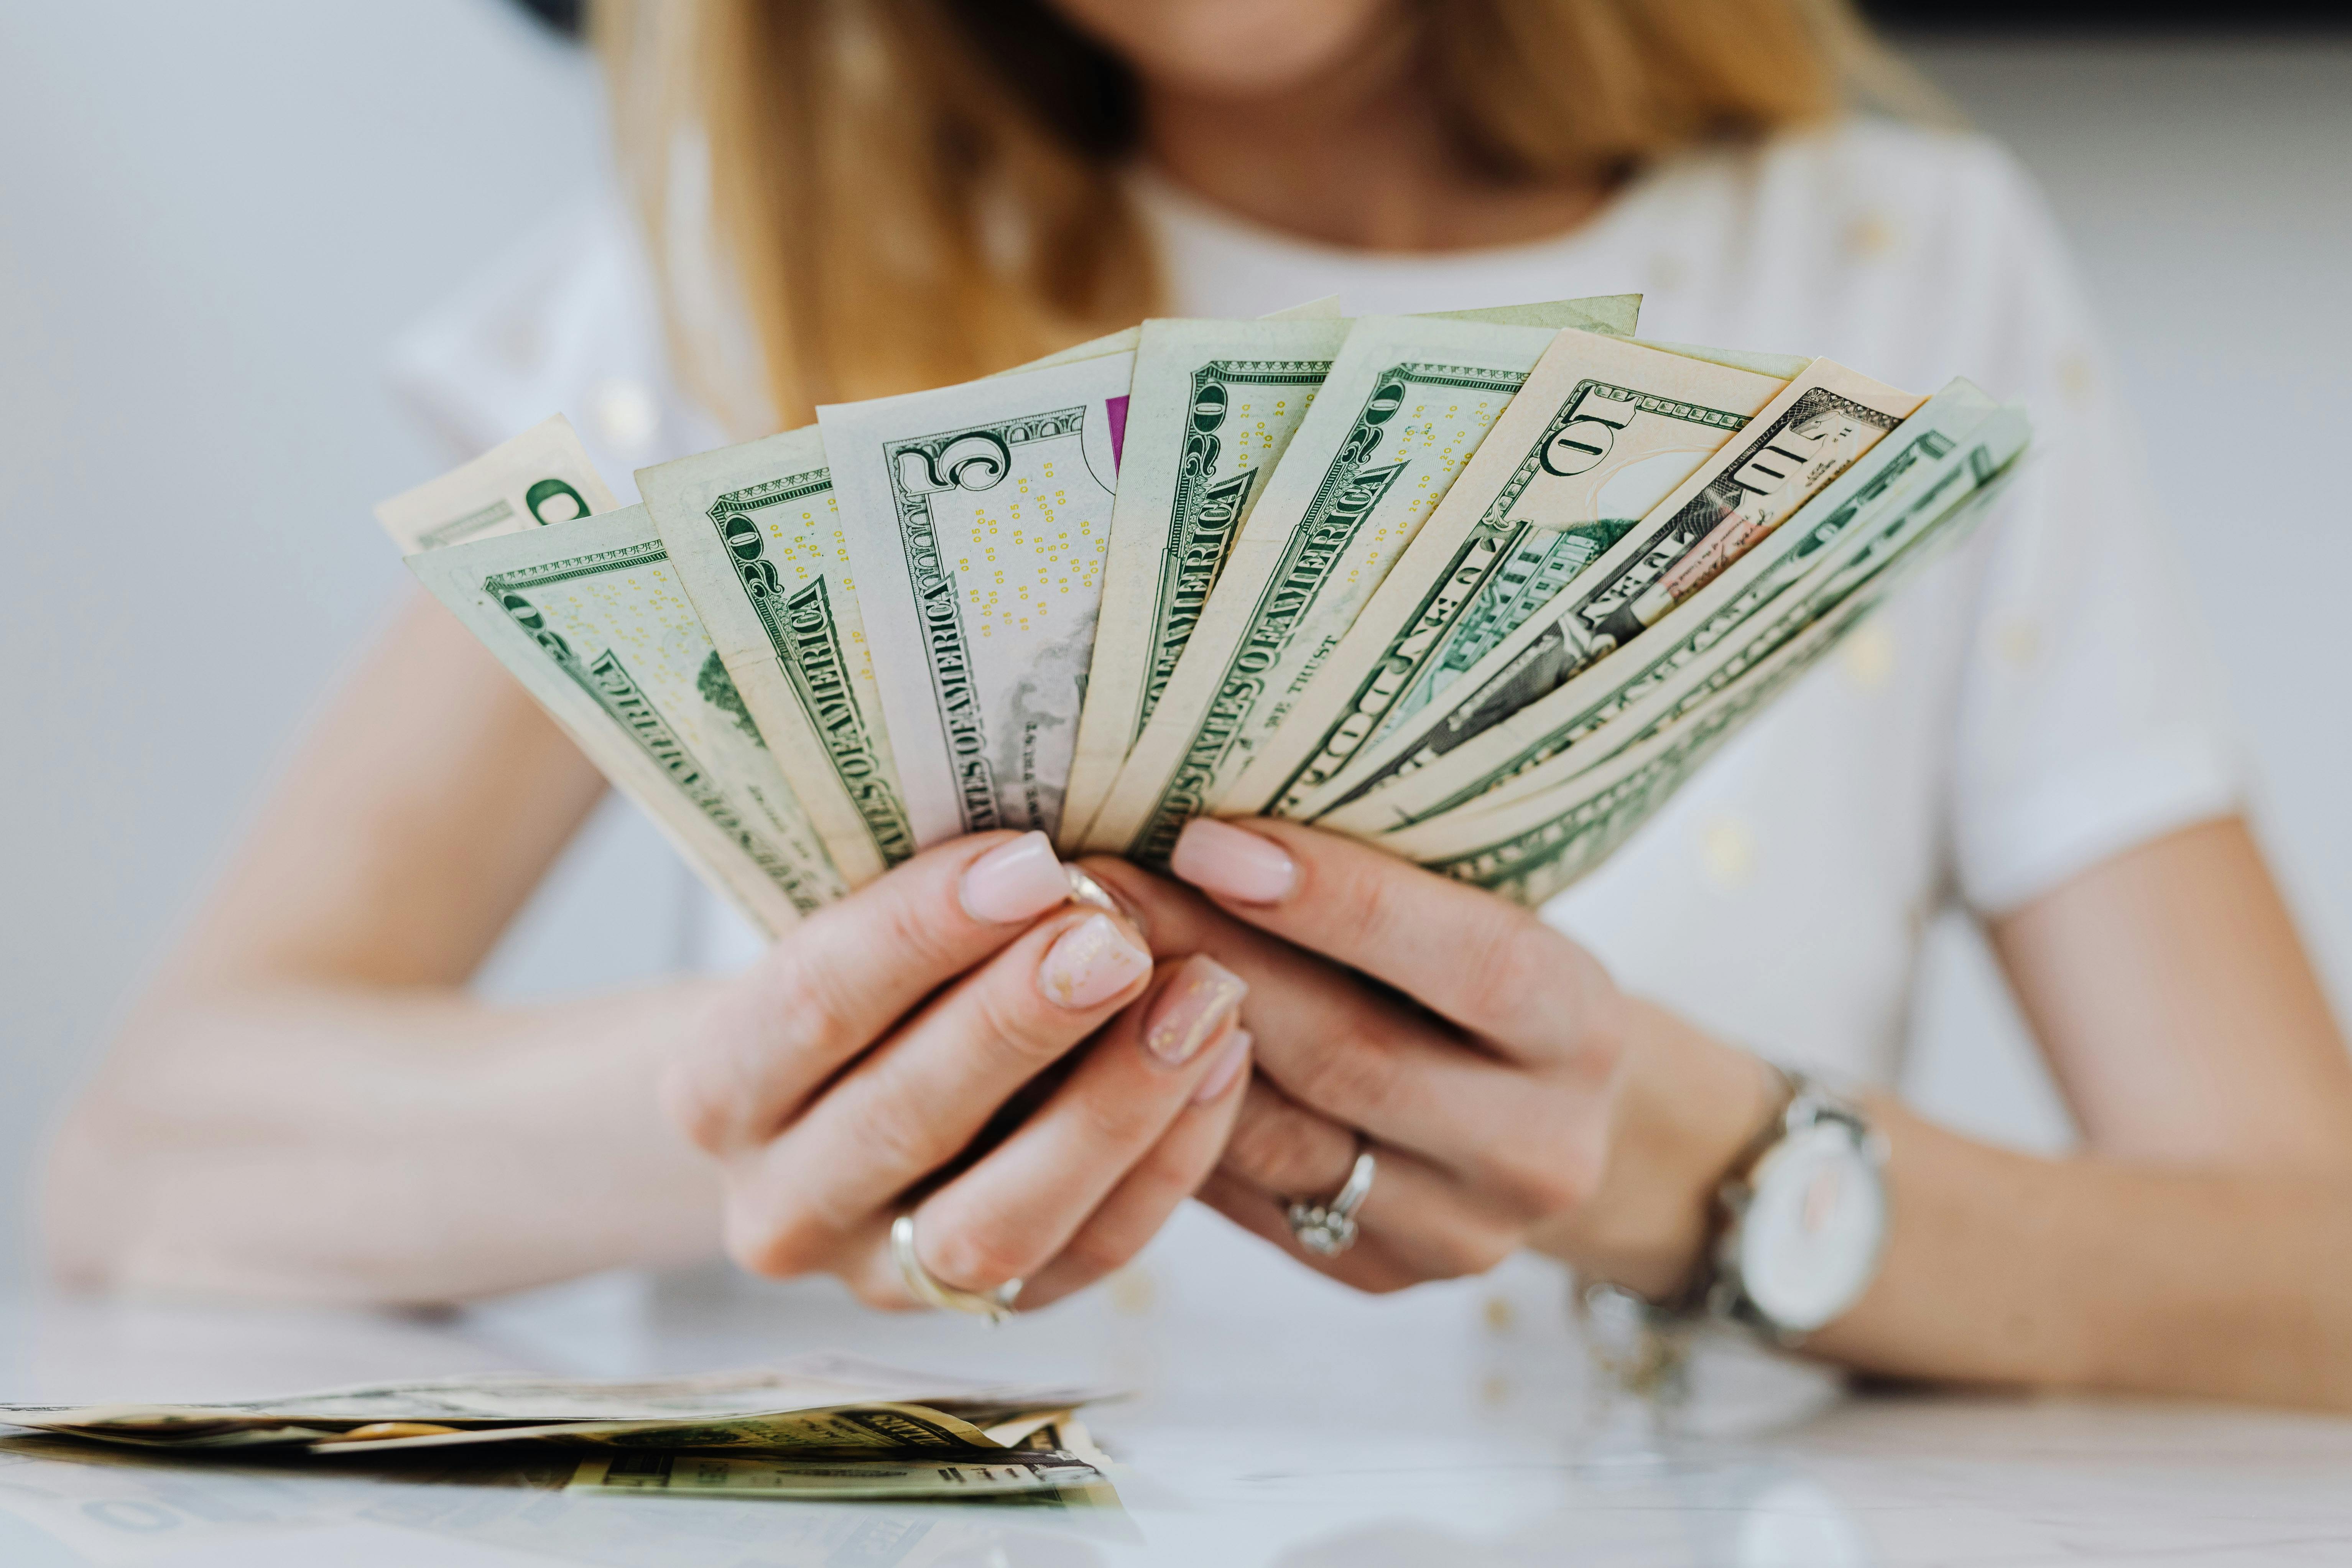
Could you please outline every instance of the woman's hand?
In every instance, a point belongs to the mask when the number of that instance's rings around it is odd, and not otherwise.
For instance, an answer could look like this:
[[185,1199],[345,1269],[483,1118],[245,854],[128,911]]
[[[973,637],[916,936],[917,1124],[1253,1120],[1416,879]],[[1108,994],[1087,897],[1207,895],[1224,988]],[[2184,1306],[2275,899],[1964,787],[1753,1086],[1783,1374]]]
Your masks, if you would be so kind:
[[[1230,1217],[1334,1277],[1371,1290],[1483,1270],[1531,1242],[1645,1293],[1665,1294],[1685,1277],[1704,1240],[1708,1194],[1769,1110],[1775,1082],[1759,1063],[1620,993],[1588,952],[1523,909],[1339,837],[1277,821],[1233,825],[1202,818],[1186,828],[1171,867],[1208,901],[1120,862],[1087,861],[1087,869],[1139,907],[1160,951],[1211,953],[1251,985],[1244,1018],[1255,1037],[1257,1074],[1220,1167],[1201,1195]],[[1296,1244],[1282,1213],[1290,1199],[1328,1200],[1346,1180],[1361,1134],[1378,1155],[1378,1178],[1358,1216],[1361,1239],[1336,1260],[1320,1258]]]
[[1155,967],[1129,918],[1071,900],[1071,882],[1044,834],[980,836],[933,847],[795,929],[761,963],[719,994],[667,1078],[671,1114],[723,1168],[727,1248],[747,1270],[772,1276],[832,1271],[873,1305],[911,1305],[888,1247],[888,1229],[911,1192],[961,1155],[1008,1101],[1101,1028],[1043,1104],[975,1163],[922,1197],[916,1213],[919,1257],[939,1281],[980,1292],[1022,1278],[1024,1307],[1065,1295],[1128,1260],[1212,1168],[1239,1105],[1249,1044],[1234,1023],[1244,983],[1212,961],[1195,957]]

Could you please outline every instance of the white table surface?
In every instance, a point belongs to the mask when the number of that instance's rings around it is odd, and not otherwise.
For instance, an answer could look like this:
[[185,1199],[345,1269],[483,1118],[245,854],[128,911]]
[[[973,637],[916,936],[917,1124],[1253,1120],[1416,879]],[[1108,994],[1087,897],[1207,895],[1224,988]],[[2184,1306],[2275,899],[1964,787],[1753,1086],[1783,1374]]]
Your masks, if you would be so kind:
[[463,1313],[399,1315],[99,1301],[40,1295],[0,1298],[0,1401],[224,1398],[398,1376],[524,1368],[598,1375],[716,1369],[827,1346],[982,1375],[1120,1380],[1143,1394],[1095,1415],[1094,1428],[1118,1459],[1123,1513],[1074,1516],[992,1503],[880,1509],[837,1503],[572,1497],[521,1478],[380,1476],[349,1468],[167,1460],[100,1451],[88,1463],[57,1458],[54,1441],[0,1440],[0,1565],[549,1564],[981,1568],[1174,1563],[1220,1568],[1529,1563],[1782,1568],[1911,1565],[2352,1563],[2352,1420],[2145,1400],[1833,1394],[1819,1381],[1738,1356],[1699,1377],[1702,1395],[1675,1434],[1591,1398],[1566,1331],[1541,1321],[1540,1275],[1476,1288],[1494,1343],[1465,1355],[1412,1325],[1412,1308],[1346,1307],[1404,1327],[1381,1350],[1297,1321],[1213,1330],[1138,1305],[1149,1281],[1113,1282],[1098,1308],[1041,1314],[999,1333],[961,1319],[868,1315],[824,1290],[763,1291],[709,1273],[664,1280],[604,1279]]

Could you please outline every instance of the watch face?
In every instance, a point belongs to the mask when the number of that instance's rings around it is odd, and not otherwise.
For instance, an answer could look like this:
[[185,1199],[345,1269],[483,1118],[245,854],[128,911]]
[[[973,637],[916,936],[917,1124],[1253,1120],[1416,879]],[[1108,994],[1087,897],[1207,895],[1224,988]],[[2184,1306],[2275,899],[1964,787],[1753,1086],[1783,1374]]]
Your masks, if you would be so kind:
[[1767,1154],[1750,1176],[1752,1195],[1741,1222],[1736,1258],[1747,1299],[1775,1326],[1798,1333],[1818,1329],[1851,1308],[1872,1279],[1887,1225],[1884,1183],[1849,1125],[1825,1121],[1790,1136]]

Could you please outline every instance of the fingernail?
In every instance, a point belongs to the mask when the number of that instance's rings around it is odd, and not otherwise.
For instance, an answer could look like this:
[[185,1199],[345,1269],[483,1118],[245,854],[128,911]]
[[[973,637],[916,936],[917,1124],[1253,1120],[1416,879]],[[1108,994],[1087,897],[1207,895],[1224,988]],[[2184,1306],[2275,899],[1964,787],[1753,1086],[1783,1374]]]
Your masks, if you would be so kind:
[[1072,889],[1046,833],[1033,831],[995,847],[973,861],[963,872],[959,886],[960,900],[965,911],[978,921],[1002,924],[1027,921],[1067,900]]
[[1247,1068],[1255,1037],[1247,1029],[1236,1028],[1195,1090],[1191,1102],[1195,1105],[1211,1103],[1221,1098]]
[[1095,1007],[1127,990],[1151,970],[1151,958],[1108,917],[1097,913],[1063,933],[1050,947],[1037,971],[1036,982],[1043,995],[1057,1005],[1076,1011]]
[[1272,904],[1286,897],[1296,883],[1296,868],[1290,856],[1273,840],[1212,818],[1199,816],[1189,823],[1181,835],[1169,864],[1176,876],[1209,892],[1244,903]]
[[1171,1068],[1190,1061],[1230,1016],[1248,990],[1245,981],[1211,958],[1197,954],[1184,960],[1155,1002],[1145,1026],[1143,1043],[1152,1056]]

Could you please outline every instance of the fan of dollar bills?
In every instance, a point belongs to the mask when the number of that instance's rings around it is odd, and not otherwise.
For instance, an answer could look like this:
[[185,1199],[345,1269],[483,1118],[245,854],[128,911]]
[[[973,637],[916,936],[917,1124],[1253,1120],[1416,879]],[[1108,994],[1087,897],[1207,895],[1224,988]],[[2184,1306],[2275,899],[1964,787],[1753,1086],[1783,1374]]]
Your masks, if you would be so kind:
[[1592,870],[1725,741],[1983,506],[2030,440],[2026,417],[1959,379],[1923,400],[1832,363],[1637,340],[1635,296],[1429,316],[1344,318],[1329,300],[1254,321],[1159,320],[980,382],[818,410],[818,425],[639,471],[643,505],[620,508],[560,416],[378,510],[415,570],[717,888],[774,932],[938,839],[989,828],[1044,829],[1065,853],[1104,851],[1160,866],[1192,816],[1278,815],[1358,836],[1444,873],[1533,903]]

